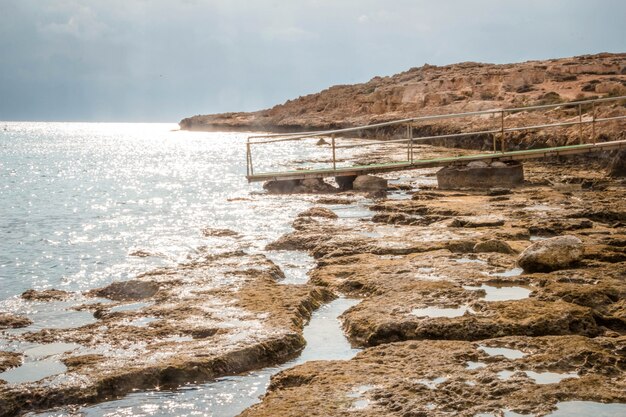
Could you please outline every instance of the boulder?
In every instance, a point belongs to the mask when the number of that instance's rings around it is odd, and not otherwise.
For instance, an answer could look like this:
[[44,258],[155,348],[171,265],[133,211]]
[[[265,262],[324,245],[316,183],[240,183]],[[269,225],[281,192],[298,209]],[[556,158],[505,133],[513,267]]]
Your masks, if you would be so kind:
[[609,176],[616,178],[619,177],[626,177],[626,149],[622,149],[617,152],[615,156],[612,160],[609,166]]
[[527,272],[548,272],[569,267],[579,261],[584,256],[584,249],[582,241],[575,236],[565,235],[539,241],[532,244],[521,253],[517,261],[519,266]]
[[388,188],[388,183],[386,179],[374,176],[368,175],[358,175],[355,179],[352,185],[354,190],[361,191],[384,191]]
[[514,253],[514,251],[509,244],[503,241],[493,239],[477,243],[474,247],[472,251],[479,253],[499,253],[510,254]]
[[292,193],[296,187],[300,184],[300,180],[277,180],[275,181],[268,181],[263,184],[263,188],[270,193],[275,194],[279,194]]
[[336,188],[327,183],[321,178],[307,178],[302,180],[296,188],[295,186],[294,192],[305,193],[324,193],[336,191]]

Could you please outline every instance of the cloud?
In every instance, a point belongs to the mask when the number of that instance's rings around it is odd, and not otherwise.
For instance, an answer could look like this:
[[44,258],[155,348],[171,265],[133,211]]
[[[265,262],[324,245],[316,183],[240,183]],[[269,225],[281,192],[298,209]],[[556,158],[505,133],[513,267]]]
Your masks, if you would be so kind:
[[311,32],[301,28],[293,26],[289,26],[287,27],[272,27],[265,29],[263,34],[265,39],[271,41],[285,41],[290,42],[307,41],[319,39],[319,35],[317,33]]
[[369,16],[365,14],[360,16],[359,15],[358,19],[357,19],[359,23],[364,24],[368,23],[370,20]]
[[89,7],[83,5],[79,5],[72,9],[70,14],[61,22],[40,23],[39,29],[43,34],[54,35],[66,35],[88,41],[99,38],[110,32],[110,28],[106,24],[99,20],[95,12]]

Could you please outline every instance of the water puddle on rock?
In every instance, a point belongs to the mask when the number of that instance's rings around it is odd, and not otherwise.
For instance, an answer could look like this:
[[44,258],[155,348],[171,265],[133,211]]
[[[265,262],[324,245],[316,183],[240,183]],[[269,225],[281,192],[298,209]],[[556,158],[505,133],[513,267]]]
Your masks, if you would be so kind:
[[375,213],[369,209],[369,205],[371,204],[371,200],[367,199],[363,199],[365,200],[360,200],[352,204],[346,205],[331,206],[330,208],[337,214],[338,218],[343,219],[367,219],[372,218]]
[[415,309],[411,310],[411,314],[420,317],[440,318],[442,317],[451,318],[463,316],[466,312],[473,313],[475,312],[468,306],[462,306],[457,308],[446,308],[430,307]]
[[463,286],[464,289],[473,291],[484,290],[486,294],[484,298],[485,301],[507,301],[524,299],[529,297],[531,290],[523,287],[514,286],[498,285],[494,284],[490,285],[483,284],[477,287],[473,286]]
[[515,277],[520,275],[524,272],[522,268],[517,267],[503,272],[494,273],[490,273],[486,275],[497,277]]
[[459,259],[454,259],[455,262],[462,264],[468,264],[473,263],[480,264],[484,264],[488,263],[484,261],[479,259],[463,258],[457,258]]
[[579,376],[575,373],[564,373],[546,372],[524,371],[513,371],[506,370],[498,372],[498,377],[502,380],[507,380],[511,378],[511,376],[517,372],[523,372],[537,384],[539,385],[552,384],[558,383],[564,379],[573,378],[578,378]]
[[[179,389],[170,391],[153,391],[131,394],[119,400],[102,403],[81,409],[80,413],[85,416],[118,416],[123,415],[148,416],[195,415],[222,417],[235,416],[259,401],[259,397],[265,393],[271,376],[281,371],[311,360],[349,360],[360,351],[351,347],[342,330],[338,317],[347,309],[358,304],[359,300],[339,298],[321,307],[314,312],[310,322],[304,329],[304,336],[307,341],[306,347],[298,358],[279,367],[267,368],[244,375],[221,378],[214,382],[196,385],[189,385]],[[67,414],[66,411],[60,410],[35,415],[60,417]]]
[[315,265],[315,259],[305,251],[267,251],[265,253],[266,257],[279,266],[285,275],[285,278],[278,282],[282,284],[291,284],[295,285],[307,283],[308,279],[308,273]]
[[487,355],[492,356],[503,356],[508,359],[513,360],[523,358],[526,354],[519,350],[507,348],[495,347],[480,346],[478,349],[484,351]]
[[[516,412],[506,409],[503,409],[501,415],[504,417],[529,417],[529,415],[525,414],[516,413]],[[480,413],[473,416],[476,417],[496,417],[501,414],[487,413]]]
[[362,398],[363,395],[376,387],[372,385],[362,385],[357,387],[351,392],[347,394],[347,397],[355,399],[355,400],[349,410],[362,410],[368,407],[371,402],[368,398]]
[[122,321],[122,324],[125,325],[137,327],[146,327],[151,323],[157,321],[158,319],[154,317],[141,317],[131,320],[126,320]]
[[591,416],[596,417],[605,417],[626,416],[626,404],[620,403],[601,403],[589,401],[568,401],[566,402],[561,402],[557,404],[557,410],[548,415],[551,417],[587,417]]
[[448,378],[446,377],[439,377],[430,380],[426,379],[422,379],[415,381],[418,383],[427,386],[428,388],[432,390],[436,389],[438,385],[448,380]]
[[482,362],[468,361],[466,366],[468,370],[480,369],[486,366],[486,363]]
[[78,344],[62,343],[52,343],[50,344],[39,344],[31,346],[23,351],[24,359],[24,363],[20,366],[0,373],[0,379],[12,384],[18,384],[38,381],[47,377],[63,373],[67,369],[64,364],[60,361],[60,356],[66,352],[70,352],[80,347]]
[[20,315],[24,315],[31,319],[33,323],[27,327],[16,329],[11,329],[10,333],[21,333],[38,331],[44,329],[60,329],[75,328],[94,323],[96,320],[91,312],[87,311],[79,311],[71,309],[78,304],[64,301],[38,302],[33,302],[25,301],[19,305],[16,313]]

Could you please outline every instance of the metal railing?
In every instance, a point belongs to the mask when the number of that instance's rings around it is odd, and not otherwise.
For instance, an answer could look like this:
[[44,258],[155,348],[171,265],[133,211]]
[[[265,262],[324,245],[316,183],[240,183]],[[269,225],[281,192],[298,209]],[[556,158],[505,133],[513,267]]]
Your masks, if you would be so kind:
[[[248,137],[246,145],[247,177],[254,175],[252,152],[252,146],[265,144],[294,141],[298,141],[306,139],[327,137],[331,137],[332,163],[333,170],[337,169],[336,150],[342,148],[352,148],[394,143],[407,143],[407,161],[413,164],[414,158],[413,145],[417,142],[436,139],[457,138],[479,135],[493,135],[493,152],[497,154],[497,135],[500,140],[500,152],[504,153],[506,149],[506,133],[526,131],[560,127],[580,126],[579,133],[579,142],[583,144],[583,125],[591,124],[592,128],[591,139],[592,143],[596,144],[596,123],[614,120],[626,119],[626,115],[600,118],[596,117],[596,108],[598,103],[603,103],[626,100],[626,96],[619,96],[596,99],[523,107],[426,116],[403,119],[348,128],[329,130],[282,134],[252,135]],[[433,121],[456,118],[464,118],[483,115],[499,115],[499,127],[494,129],[428,136],[413,137],[414,124],[418,122]],[[524,126],[505,127],[505,115],[519,112],[561,108],[578,107],[577,121]],[[337,145],[337,135],[399,125],[406,125],[406,138],[383,140],[375,140],[367,139],[362,143],[355,144]],[[583,117],[583,106],[591,105],[591,117],[586,120]]]

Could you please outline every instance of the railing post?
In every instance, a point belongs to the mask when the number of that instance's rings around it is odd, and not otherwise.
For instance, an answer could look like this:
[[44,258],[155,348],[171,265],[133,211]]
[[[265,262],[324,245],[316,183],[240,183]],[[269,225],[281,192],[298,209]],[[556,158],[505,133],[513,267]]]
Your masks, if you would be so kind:
[[504,120],[504,110],[501,110],[500,114],[501,116],[501,152],[504,153],[505,151],[505,139]]
[[579,143],[582,144],[583,144],[583,133],[582,114],[582,105],[580,104],[578,105],[579,121]]
[[596,142],[595,126],[596,118],[596,109],[595,102],[596,101],[592,102],[592,143],[595,144]]
[[252,154],[251,153],[251,145],[248,138],[248,141],[246,145],[247,153],[247,175],[249,176],[253,174]]
[[407,141],[407,161],[411,162],[411,126],[409,122],[406,127]]
[[409,139],[410,147],[410,162],[412,165],[414,157],[413,146],[413,126],[411,125],[409,125],[410,129],[410,141]]
[[333,134],[331,135],[332,145],[332,150],[333,166],[333,170],[336,170],[336,153],[335,138],[335,134]]

